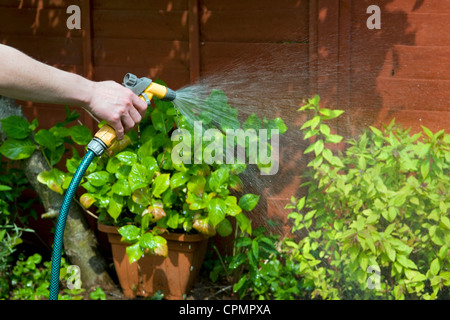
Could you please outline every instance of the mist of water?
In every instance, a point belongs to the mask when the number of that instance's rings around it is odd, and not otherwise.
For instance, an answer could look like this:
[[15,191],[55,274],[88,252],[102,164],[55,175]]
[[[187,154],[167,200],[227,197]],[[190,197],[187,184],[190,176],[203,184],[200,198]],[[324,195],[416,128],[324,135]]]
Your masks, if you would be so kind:
[[[271,217],[271,213],[267,212],[268,206],[274,211],[282,211],[286,203],[282,201],[272,201],[271,197],[290,198],[284,190],[289,189],[296,191],[296,177],[300,175],[303,164],[301,153],[306,143],[301,136],[298,129],[301,124],[301,116],[297,111],[303,100],[308,97],[308,71],[309,65],[298,53],[287,47],[287,49],[274,51],[262,49],[260,57],[241,56],[239,60],[232,61],[229,65],[201,78],[198,82],[177,90],[177,98],[173,101],[176,108],[192,126],[194,121],[202,120],[202,115],[212,119],[210,126],[217,127],[219,123],[232,123],[235,119],[234,113],[236,112],[241,123],[254,113],[261,119],[265,117],[269,120],[281,116],[289,130],[280,137],[280,168],[277,174],[269,176],[262,176],[259,169],[254,165],[248,165],[246,171],[241,175],[244,185],[244,192],[257,194],[262,196],[259,205],[248,217],[257,225],[262,225],[273,231],[284,233],[286,220],[276,216],[272,218],[280,220],[278,226],[269,225],[268,221]],[[215,101],[209,97],[213,90],[220,90],[224,92],[227,98],[227,102],[232,109],[225,110],[216,107],[224,101]]]

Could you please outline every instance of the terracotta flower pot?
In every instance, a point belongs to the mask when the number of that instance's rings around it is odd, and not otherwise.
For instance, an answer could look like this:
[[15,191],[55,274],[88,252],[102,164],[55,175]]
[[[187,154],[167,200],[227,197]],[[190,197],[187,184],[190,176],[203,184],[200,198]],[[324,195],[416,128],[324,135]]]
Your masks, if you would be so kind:
[[109,242],[111,243],[113,258],[117,275],[125,297],[129,298],[133,298],[137,296],[152,297],[159,289],[163,293],[165,299],[174,300],[181,300],[187,294],[194,284],[204,260],[207,247],[208,239],[200,234],[191,235],[173,233],[162,235],[167,241],[168,249],[168,255],[166,258],[153,255],[146,255],[138,261],[130,264],[126,252],[127,243],[121,242],[121,236],[118,232],[118,227],[104,225],[99,223],[97,228],[101,231],[107,233]]

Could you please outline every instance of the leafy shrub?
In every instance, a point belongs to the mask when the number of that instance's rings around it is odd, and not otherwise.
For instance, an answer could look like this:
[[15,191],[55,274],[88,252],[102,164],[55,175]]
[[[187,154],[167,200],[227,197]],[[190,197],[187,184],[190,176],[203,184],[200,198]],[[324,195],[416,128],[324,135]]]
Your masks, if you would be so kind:
[[[136,130],[129,132],[124,139],[116,144],[102,156],[94,158],[81,182],[84,192],[78,200],[87,209],[94,205],[102,223],[118,226],[124,241],[130,244],[127,249],[130,262],[137,261],[145,253],[167,256],[166,240],[159,235],[166,230],[188,232],[198,232],[211,236],[217,233],[225,237],[232,232],[232,225],[229,218],[234,218],[242,231],[251,234],[251,225],[244,212],[253,210],[259,200],[259,196],[252,194],[242,194],[242,182],[238,176],[246,169],[245,163],[226,164],[218,162],[210,163],[194,161],[194,153],[190,154],[192,162],[177,164],[172,161],[171,153],[182,141],[173,138],[172,134],[177,124],[177,115],[172,103],[159,100],[154,98],[155,108],[148,108],[147,113]],[[63,149],[67,139],[82,145],[86,144],[92,139],[92,133],[84,127],[65,128],[72,118],[68,116],[68,121],[48,130],[36,132],[34,139],[43,149],[50,164],[54,165],[62,158],[58,148]],[[54,168],[39,175],[38,180],[54,191],[63,194],[68,186],[82,158],[74,148],[72,157],[66,160],[67,172]],[[280,118],[262,121],[253,114],[242,126],[247,130],[265,127],[269,130],[277,128],[281,134],[287,129]],[[227,98],[223,92],[216,90],[211,93],[209,98],[214,100],[215,106],[236,117],[235,125],[241,125],[237,118],[237,111],[228,105]],[[24,133],[15,137],[15,143],[20,137],[24,142],[31,139],[30,125],[23,124]],[[179,116],[180,127],[195,135],[194,129],[183,116]],[[200,150],[203,155],[212,142],[205,139]],[[214,141],[220,139],[226,142],[226,136],[220,132]],[[207,114],[202,114],[202,121],[210,121]],[[7,148],[3,148],[4,155],[11,155]],[[228,129],[218,124],[220,129],[224,131]],[[234,148],[238,142],[234,140]],[[224,142],[222,146],[229,146]]]
[[318,108],[319,96],[315,97],[299,110],[312,112],[314,116],[301,127],[304,137],[311,140],[310,146],[304,151],[313,155],[308,165],[310,169],[302,186],[307,188],[306,196],[299,199],[292,198],[292,203],[286,207],[296,210],[289,215],[294,224],[293,231],[304,233],[300,240],[288,239],[285,243],[285,255],[295,263],[302,278],[302,286],[309,291],[311,298],[336,299],[434,299],[448,296],[450,281],[450,222],[449,218],[450,198],[450,136],[442,130],[434,134],[424,126],[422,133],[412,135],[393,121],[381,131],[372,127],[357,138],[346,141],[349,148],[337,154],[331,150],[332,145],[340,142],[342,137],[331,134],[330,128],[325,122],[340,115],[343,111]]
[[291,261],[287,260],[280,248],[283,243],[278,235],[267,233],[263,226],[254,230],[252,235],[241,235],[235,239],[234,248],[234,253],[230,256],[220,257],[220,263],[216,263],[213,267],[210,273],[210,279],[216,282],[219,276],[224,276],[232,286],[233,292],[237,294],[240,299],[248,299],[269,300],[273,299],[286,300],[302,297],[302,287],[296,272],[296,265]]
[[[12,300],[46,300],[49,296],[49,283],[51,268],[51,261],[42,262],[42,255],[36,253],[30,256],[26,257],[22,254],[20,254],[7,280],[10,291],[5,293],[1,298],[8,298]],[[78,288],[74,288],[72,289],[64,289],[64,294],[61,295],[59,299],[64,300],[80,300],[84,297],[80,294],[85,290]],[[67,272],[69,267],[64,258],[62,258],[61,265],[61,279],[65,281],[70,281],[71,274]]]
[[8,294],[9,286],[8,276],[11,271],[12,265],[12,255],[15,251],[17,246],[22,243],[21,237],[23,232],[33,232],[32,229],[20,227],[17,223],[19,218],[18,214],[19,210],[27,209],[31,202],[18,202],[18,199],[24,189],[29,185],[27,180],[24,176],[22,170],[14,168],[8,168],[7,163],[2,161],[0,168],[0,298]]

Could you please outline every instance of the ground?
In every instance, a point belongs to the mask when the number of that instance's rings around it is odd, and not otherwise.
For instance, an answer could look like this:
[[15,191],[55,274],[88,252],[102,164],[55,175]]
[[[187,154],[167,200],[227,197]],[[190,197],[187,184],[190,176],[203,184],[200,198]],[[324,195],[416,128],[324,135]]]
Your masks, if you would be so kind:
[[[186,300],[233,300],[237,298],[232,292],[232,288],[229,284],[223,283],[214,283],[211,281],[206,273],[201,273],[198,278],[194,286],[187,295]],[[125,297],[124,297],[120,290],[113,292],[105,292],[107,300],[129,300]],[[136,300],[143,300],[146,298],[137,297]]]

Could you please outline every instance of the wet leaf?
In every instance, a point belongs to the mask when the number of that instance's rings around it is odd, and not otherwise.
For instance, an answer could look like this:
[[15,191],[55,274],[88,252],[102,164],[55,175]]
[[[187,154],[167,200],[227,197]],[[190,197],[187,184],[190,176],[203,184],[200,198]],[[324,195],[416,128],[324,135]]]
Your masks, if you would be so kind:
[[128,242],[129,243],[133,243],[138,240],[140,233],[140,229],[137,227],[133,225],[125,225],[127,226],[120,227],[118,230],[119,233],[122,237],[122,241]]
[[202,219],[196,219],[193,224],[193,228],[202,234],[206,235],[207,236],[213,236],[216,234],[216,230],[213,226],[213,225],[209,223],[208,219],[204,218]]
[[90,174],[85,178],[94,186],[99,187],[104,185],[109,182],[110,178],[110,173],[106,171],[99,171]]
[[146,187],[149,183],[147,179],[148,175],[148,170],[142,165],[138,163],[136,163],[131,167],[131,171],[129,172],[128,179],[129,184],[132,192],[140,188],[142,188]]
[[248,193],[250,194],[246,194],[239,199],[239,205],[243,210],[250,211],[254,209],[254,208],[257,204],[261,196],[253,194]]
[[84,206],[82,207],[88,208],[96,201],[95,197],[92,194],[86,193],[80,197],[80,203]]
[[169,187],[170,183],[170,174],[162,174],[155,178],[155,179],[152,185],[152,192],[155,197],[160,197],[161,194]]
[[226,205],[225,201],[219,198],[214,198],[209,201],[207,209],[208,211],[208,216],[210,220],[210,221],[214,227],[216,226],[225,218],[226,214],[227,205]]

